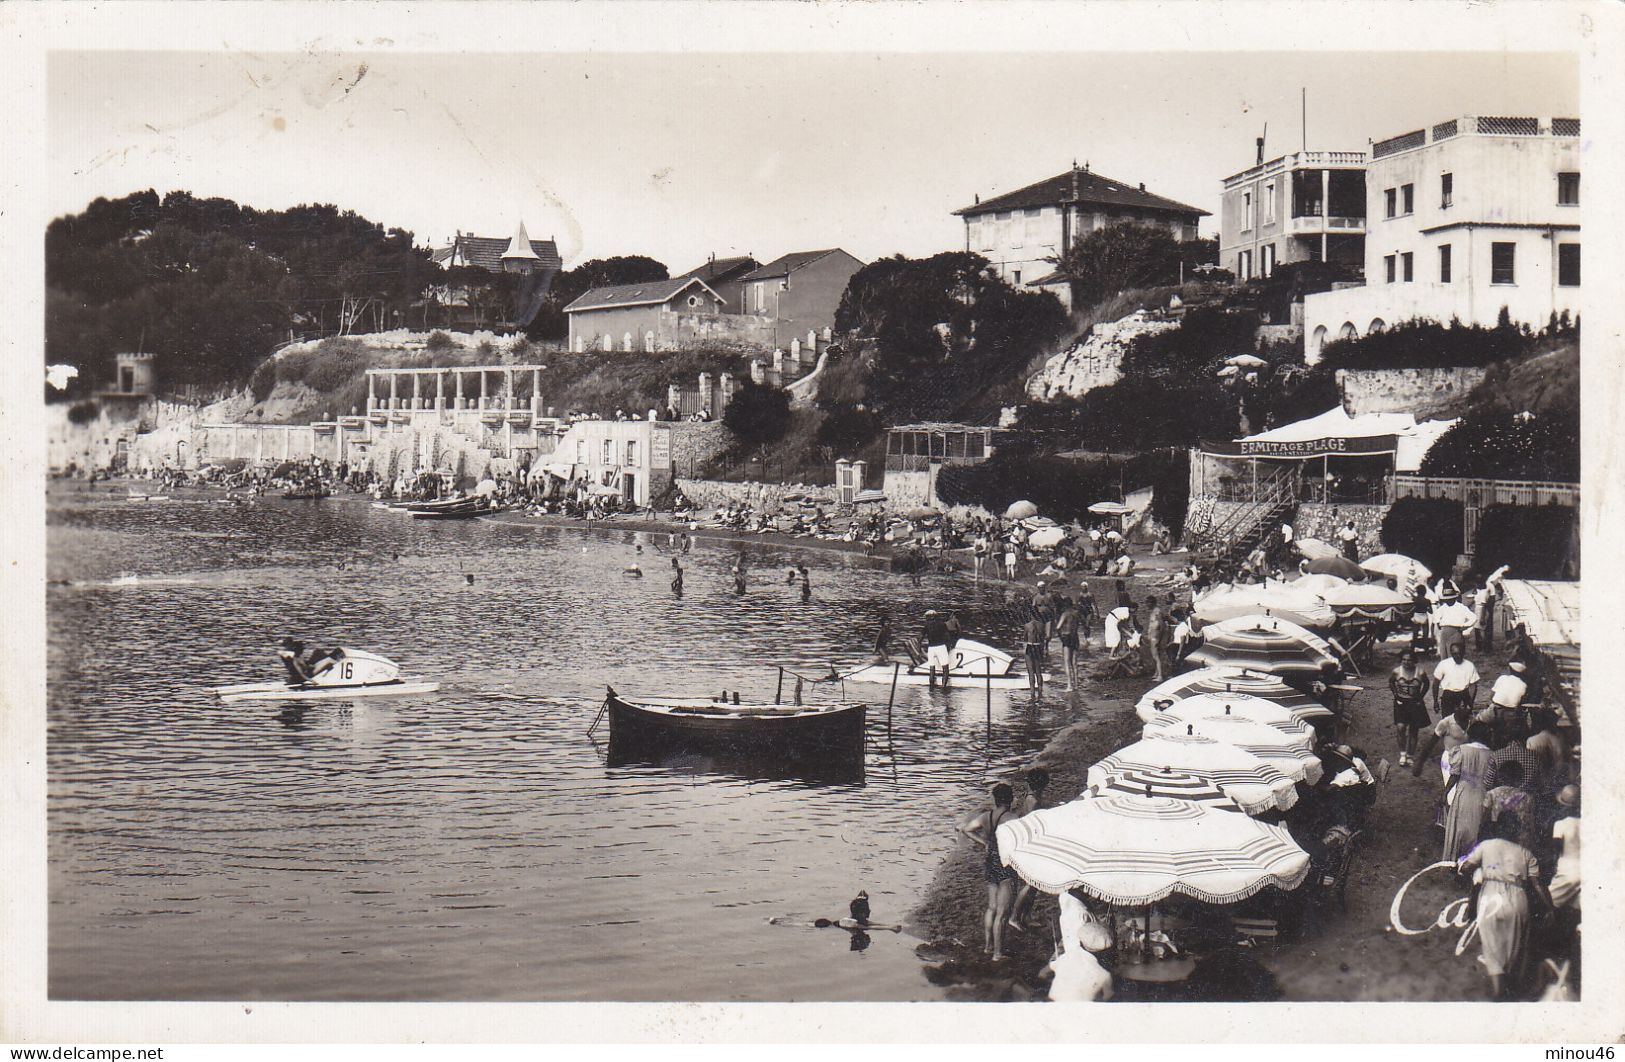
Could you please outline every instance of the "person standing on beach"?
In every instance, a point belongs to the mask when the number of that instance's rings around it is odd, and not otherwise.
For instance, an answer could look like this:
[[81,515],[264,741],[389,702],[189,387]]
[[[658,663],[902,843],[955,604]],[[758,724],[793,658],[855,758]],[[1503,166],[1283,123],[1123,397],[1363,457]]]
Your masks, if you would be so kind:
[[1077,607],[1070,598],[1065,598],[1062,603],[1061,610],[1055,622],[1055,633],[1059,640],[1063,655],[1063,663],[1068,693],[1074,691],[1079,643],[1080,614]]
[[913,586],[918,587],[921,583],[921,573],[925,565],[923,553],[917,542],[910,546],[908,558],[910,577]]
[[1155,681],[1161,683],[1164,679],[1163,647],[1167,639],[1168,627],[1165,615],[1156,596],[1151,596],[1147,599],[1148,611],[1144,634],[1141,645],[1142,654],[1153,668]]
[[1013,789],[1008,783],[1000,782],[993,786],[991,794],[993,804],[991,808],[975,815],[961,826],[961,831],[985,850],[983,861],[984,879],[987,886],[987,908],[984,915],[984,950],[990,952],[992,961],[1001,963],[1005,957],[1002,946],[1005,929],[1015,892],[1016,874],[1002,862],[996,830],[999,825],[1016,816],[1012,807]]
[[1408,648],[1401,655],[1401,662],[1390,674],[1389,685],[1393,700],[1393,719],[1399,747],[1398,759],[1400,767],[1415,765],[1419,731],[1433,725],[1426,703],[1429,684],[1427,675],[1416,667],[1416,654]]
[[1043,689],[1043,672],[1048,636],[1048,628],[1042,616],[1033,610],[1024,626],[1024,648],[1028,673],[1029,689],[1034,698],[1041,698]]
[[973,564],[974,580],[979,581],[982,575],[984,565],[991,548],[985,531],[976,535],[973,546]]
[[[1024,817],[1040,809],[1052,806],[1047,792],[1050,781],[1049,773],[1043,766],[1033,766],[1026,773],[1028,793],[1019,812],[1020,816]],[[1007,924],[1010,929],[1020,932],[1026,929],[1025,920],[1036,892],[1032,885],[1022,882],[1013,900]]]

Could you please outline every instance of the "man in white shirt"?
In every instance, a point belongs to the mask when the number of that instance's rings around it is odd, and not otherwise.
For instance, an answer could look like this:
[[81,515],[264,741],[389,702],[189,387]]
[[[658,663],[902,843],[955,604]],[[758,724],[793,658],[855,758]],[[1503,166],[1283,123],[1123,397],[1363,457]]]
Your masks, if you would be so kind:
[[1495,747],[1499,747],[1503,736],[1512,731],[1514,722],[1522,722],[1514,713],[1520,711],[1528,689],[1527,683],[1522,676],[1526,666],[1517,660],[1509,663],[1509,671],[1496,679],[1492,687],[1489,707],[1473,716],[1475,722],[1489,723],[1495,729],[1496,741]]
[[1454,711],[1457,706],[1464,703],[1471,707],[1481,677],[1475,665],[1464,657],[1464,644],[1458,640],[1450,645],[1448,658],[1441,660],[1433,672],[1433,696],[1435,712],[1448,714]]
[[1358,561],[1358,533],[1355,528],[1353,520],[1349,520],[1337,533],[1344,556],[1351,560]]

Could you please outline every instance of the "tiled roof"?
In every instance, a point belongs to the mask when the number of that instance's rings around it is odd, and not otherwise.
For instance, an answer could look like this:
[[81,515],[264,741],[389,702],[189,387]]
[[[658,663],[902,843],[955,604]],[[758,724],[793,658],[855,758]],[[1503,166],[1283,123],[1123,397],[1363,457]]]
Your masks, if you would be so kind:
[[[502,272],[502,256],[511,242],[510,238],[490,238],[464,235],[456,238],[453,245],[433,251],[432,260],[438,264],[445,265],[452,256],[454,247],[460,247],[462,260],[467,264],[477,266],[493,273]],[[562,268],[562,261],[554,241],[530,239],[529,243],[541,267],[556,270]]]
[[1092,204],[1204,216],[1208,216],[1209,212],[1144,191],[1142,187],[1086,170],[1075,169],[1003,195],[992,197],[953,212],[962,216],[973,216],[993,212],[1077,203]]
[[679,275],[683,278],[695,277],[710,283],[725,282],[739,278],[742,274],[758,268],[760,264],[757,260],[749,256],[712,259],[699,267]]
[[698,285],[713,296],[720,299],[703,281],[695,277],[680,277],[672,279],[596,288],[589,290],[564,308],[566,313],[631,306],[658,305],[668,301],[692,285]]
[[796,270],[803,268],[827,256],[839,252],[838,247],[820,250],[797,252],[784,255],[744,276],[742,280],[747,282],[785,276]]

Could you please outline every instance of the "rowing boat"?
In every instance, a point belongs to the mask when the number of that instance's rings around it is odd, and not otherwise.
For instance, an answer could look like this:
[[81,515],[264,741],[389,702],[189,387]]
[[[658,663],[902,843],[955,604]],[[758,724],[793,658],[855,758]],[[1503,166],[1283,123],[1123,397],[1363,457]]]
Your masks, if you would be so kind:
[[663,753],[716,751],[816,758],[843,756],[855,750],[861,755],[867,706],[860,703],[831,703],[800,705],[722,703],[701,698],[627,699],[611,691],[605,701],[612,743],[624,750],[641,748]]
[[378,696],[400,696],[433,692],[439,688],[439,682],[401,677],[399,666],[385,658],[358,650],[343,649],[341,658],[331,667],[306,682],[288,682],[254,683],[217,687],[211,690],[224,704],[246,701],[287,701],[333,699]]

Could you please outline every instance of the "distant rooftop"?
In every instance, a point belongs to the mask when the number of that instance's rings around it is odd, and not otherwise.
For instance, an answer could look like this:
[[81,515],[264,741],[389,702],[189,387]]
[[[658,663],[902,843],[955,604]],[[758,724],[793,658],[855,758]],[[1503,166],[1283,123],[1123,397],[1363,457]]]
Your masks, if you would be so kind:
[[1371,156],[1373,160],[1460,136],[1580,137],[1580,119],[1555,117],[1544,119],[1536,117],[1465,116],[1444,121],[1427,128],[1419,129],[1373,143],[1371,147]]
[[1118,180],[1083,168],[1075,167],[1058,175],[1014,191],[986,199],[955,211],[957,215],[968,217],[995,212],[1046,206],[1085,204],[1131,208],[1193,216],[1208,216],[1210,212],[1145,191],[1145,185]]
[[840,252],[840,248],[829,248],[820,250],[797,252],[786,254],[740,278],[746,282],[786,276],[793,272],[828,256]]
[[600,309],[662,304],[691,286],[697,285],[716,298],[721,299],[698,277],[679,277],[672,279],[603,287],[591,289],[565,307],[566,313]]
[[697,278],[712,284],[741,278],[745,274],[760,267],[760,263],[751,256],[737,256],[739,257],[714,258],[702,265],[680,275],[680,278]]
[[[432,260],[439,265],[447,265],[456,253],[462,264],[477,266],[493,273],[503,272],[502,260],[514,243],[513,238],[485,237],[458,234],[450,245],[432,251]],[[562,269],[562,259],[553,240],[529,239],[529,246],[540,268],[556,270]]]

